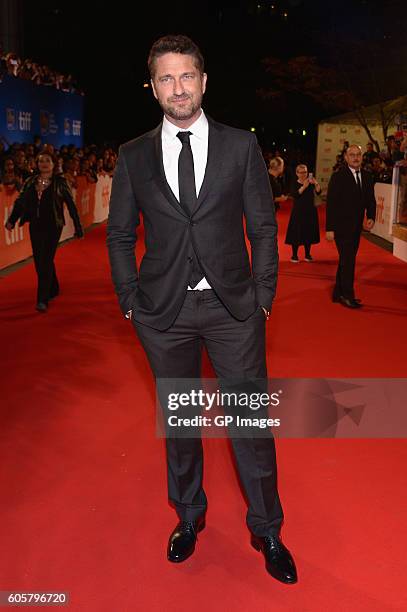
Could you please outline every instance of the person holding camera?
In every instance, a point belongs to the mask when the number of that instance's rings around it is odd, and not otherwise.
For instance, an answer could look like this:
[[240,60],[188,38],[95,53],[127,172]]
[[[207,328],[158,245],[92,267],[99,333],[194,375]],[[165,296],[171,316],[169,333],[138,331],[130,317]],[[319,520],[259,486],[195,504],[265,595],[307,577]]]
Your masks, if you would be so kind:
[[315,194],[321,195],[321,187],[314,177],[312,173],[308,173],[308,167],[304,164],[299,164],[296,168],[296,174],[297,178],[291,190],[291,194],[293,198],[293,206],[286,234],[285,243],[292,246],[292,256],[290,261],[294,263],[299,263],[298,250],[299,246],[303,245],[305,250],[305,261],[310,262],[314,261],[311,255],[311,245],[320,243],[319,222],[317,211],[315,205]]

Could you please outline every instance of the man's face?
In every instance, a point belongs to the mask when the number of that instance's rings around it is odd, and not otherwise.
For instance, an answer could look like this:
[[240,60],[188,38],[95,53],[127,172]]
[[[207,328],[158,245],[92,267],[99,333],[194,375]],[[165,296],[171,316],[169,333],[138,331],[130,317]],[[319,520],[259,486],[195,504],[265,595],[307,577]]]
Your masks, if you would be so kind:
[[361,166],[362,160],[362,153],[359,147],[355,146],[350,146],[345,155],[345,159],[348,165],[355,170],[359,170]]
[[368,143],[367,146],[367,150],[368,152],[372,152],[373,150],[373,145],[370,143]]
[[155,60],[155,75],[151,82],[154,94],[165,114],[172,122],[181,127],[188,127],[185,123],[191,124],[198,117],[201,106],[202,98],[206,88],[207,74],[201,74],[195,65],[194,58],[190,55],[175,53],[167,53]]

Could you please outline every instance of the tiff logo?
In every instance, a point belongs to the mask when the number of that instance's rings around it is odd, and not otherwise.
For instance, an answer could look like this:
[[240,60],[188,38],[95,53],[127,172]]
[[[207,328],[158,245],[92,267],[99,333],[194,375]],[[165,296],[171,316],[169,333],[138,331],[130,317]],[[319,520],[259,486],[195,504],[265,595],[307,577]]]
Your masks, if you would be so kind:
[[5,233],[5,245],[10,246],[24,239],[23,227],[15,226],[13,230],[8,231],[4,226],[11,213],[12,209],[6,206],[4,209],[4,217],[3,230]]
[[19,130],[22,131],[31,131],[31,112],[29,112],[19,111],[18,116],[18,122]]

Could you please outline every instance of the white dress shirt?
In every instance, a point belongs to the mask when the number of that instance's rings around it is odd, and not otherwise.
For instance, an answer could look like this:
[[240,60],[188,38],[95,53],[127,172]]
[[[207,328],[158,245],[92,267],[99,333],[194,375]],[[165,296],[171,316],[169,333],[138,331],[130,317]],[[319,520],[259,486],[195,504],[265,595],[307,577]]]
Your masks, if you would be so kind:
[[[357,173],[357,171],[349,166],[348,166],[352,173],[354,177],[356,184],[358,183],[357,178],[356,171]],[[362,180],[361,169],[359,169],[358,171],[359,173],[359,177],[360,183],[362,186]]]
[[[185,129],[180,128],[173,124],[164,116],[162,128],[162,149],[164,170],[167,182],[179,202],[178,163],[178,159],[182,148],[182,144],[177,135],[179,131],[187,131],[191,132],[190,141],[194,164],[196,194],[198,198],[203,181],[206,169],[208,152],[208,142],[209,128],[207,118],[202,110],[200,117],[189,127]],[[212,289],[211,287],[204,276],[192,290]],[[188,291],[192,289],[188,285]]]

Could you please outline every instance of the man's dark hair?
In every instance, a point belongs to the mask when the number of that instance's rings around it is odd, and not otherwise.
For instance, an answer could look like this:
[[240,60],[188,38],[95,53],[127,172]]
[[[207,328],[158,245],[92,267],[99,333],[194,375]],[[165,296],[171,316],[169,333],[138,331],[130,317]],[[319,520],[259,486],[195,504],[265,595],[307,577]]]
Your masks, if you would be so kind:
[[202,75],[204,71],[204,60],[199,48],[190,38],[184,35],[166,35],[155,42],[151,48],[148,59],[148,67],[151,78],[154,78],[155,72],[155,62],[157,58],[167,53],[178,53],[186,55],[191,55],[194,59],[196,67]]

